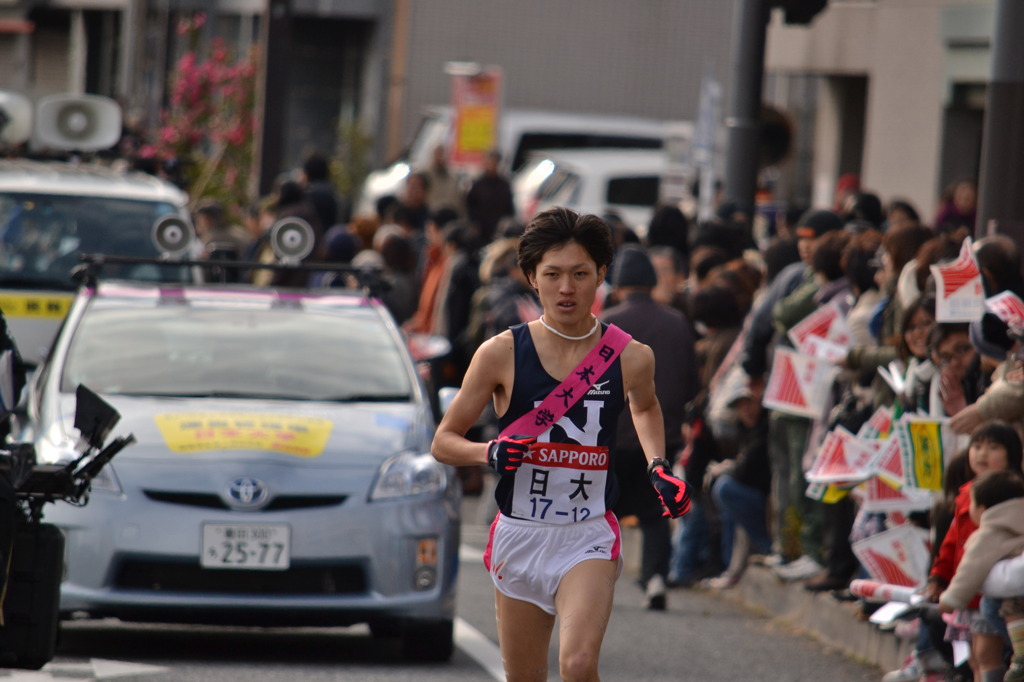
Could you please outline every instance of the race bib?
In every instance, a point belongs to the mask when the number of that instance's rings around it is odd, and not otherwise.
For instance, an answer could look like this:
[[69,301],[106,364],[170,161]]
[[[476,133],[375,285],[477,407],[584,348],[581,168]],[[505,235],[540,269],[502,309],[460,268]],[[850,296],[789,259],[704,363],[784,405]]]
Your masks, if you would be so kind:
[[532,445],[520,468],[515,473],[512,510],[513,517],[551,524],[570,524],[605,515],[605,494],[608,472],[609,454],[608,447],[540,442]]

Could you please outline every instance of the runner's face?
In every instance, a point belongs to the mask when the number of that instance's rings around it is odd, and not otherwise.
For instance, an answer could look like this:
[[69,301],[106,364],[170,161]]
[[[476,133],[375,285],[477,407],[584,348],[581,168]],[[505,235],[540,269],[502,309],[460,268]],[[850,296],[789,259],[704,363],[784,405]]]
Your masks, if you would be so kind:
[[597,266],[584,248],[574,241],[547,251],[529,280],[539,295],[546,319],[549,323],[557,322],[568,331],[576,326],[591,326],[590,312],[595,299],[597,290],[605,275],[606,268]]

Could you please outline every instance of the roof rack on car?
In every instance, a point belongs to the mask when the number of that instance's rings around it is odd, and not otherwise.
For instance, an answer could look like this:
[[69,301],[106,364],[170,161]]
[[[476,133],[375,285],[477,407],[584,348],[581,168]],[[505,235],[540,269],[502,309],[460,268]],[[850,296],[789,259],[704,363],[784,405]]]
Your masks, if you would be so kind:
[[73,276],[80,286],[93,288],[98,284],[104,265],[150,265],[200,268],[213,279],[227,282],[226,273],[232,270],[265,270],[289,272],[324,272],[328,274],[319,288],[331,288],[340,276],[346,284],[355,283],[345,288],[357,288],[370,297],[378,297],[390,288],[380,269],[373,267],[363,267],[327,262],[273,263],[247,261],[178,259],[163,257],[138,257],[97,254],[83,254],[79,257],[83,264],[75,268]]

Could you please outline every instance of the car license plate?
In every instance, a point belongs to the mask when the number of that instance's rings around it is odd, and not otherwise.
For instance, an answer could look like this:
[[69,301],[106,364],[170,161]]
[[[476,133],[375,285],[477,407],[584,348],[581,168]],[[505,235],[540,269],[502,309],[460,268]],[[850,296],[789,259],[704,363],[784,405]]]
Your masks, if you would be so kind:
[[202,529],[202,544],[201,567],[213,569],[284,570],[290,566],[290,529],[288,525],[219,524],[203,524]]

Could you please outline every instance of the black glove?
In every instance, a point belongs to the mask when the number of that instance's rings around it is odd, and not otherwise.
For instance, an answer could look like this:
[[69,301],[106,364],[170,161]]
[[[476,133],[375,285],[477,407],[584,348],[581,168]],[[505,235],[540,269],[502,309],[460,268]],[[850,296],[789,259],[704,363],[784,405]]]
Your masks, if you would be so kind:
[[690,498],[687,484],[682,480],[666,472],[669,465],[665,459],[655,459],[648,468],[652,485],[655,489],[666,511],[664,515],[674,518],[681,517],[689,511],[690,503]]
[[502,436],[488,444],[488,465],[502,475],[513,472],[521,466],[524,456],[528,453],[530,445],[536,442],[536,437],[520,435]]

